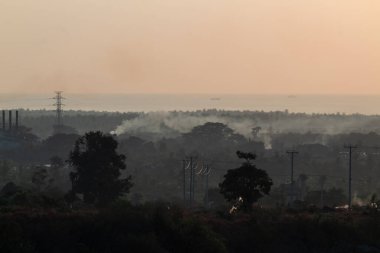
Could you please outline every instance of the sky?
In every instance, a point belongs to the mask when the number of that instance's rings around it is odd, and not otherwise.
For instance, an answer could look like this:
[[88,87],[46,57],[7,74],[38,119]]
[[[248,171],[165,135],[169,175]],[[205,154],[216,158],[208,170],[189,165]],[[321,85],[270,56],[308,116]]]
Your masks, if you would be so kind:
[[284,94],[380,94],[380,0],[132,0],[0,0],[0,93],[38,93],[59,90],[75,93],[191,93]]

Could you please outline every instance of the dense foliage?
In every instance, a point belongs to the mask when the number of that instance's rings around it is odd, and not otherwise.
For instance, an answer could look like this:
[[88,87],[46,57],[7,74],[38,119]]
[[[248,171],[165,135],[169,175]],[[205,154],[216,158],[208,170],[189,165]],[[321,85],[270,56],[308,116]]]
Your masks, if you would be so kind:
[[111,202],[124,193],[128,192],[131,186],[131,177],[120,179],[120,171],[126,169],[125,156],[117,153],[116,150],[118,143],[114,140],[112,136],[105,135],[100,132],[89,132],[77,140],[73,150],[70,154],[69,163],[72,167],[75,170],[69,174],[72,182],[72,189],[71,194],[83,194],[83,199],[85,203],[90,203],[98,205],[103,205]]
[[[289,169],[290,161],[286,153],[286,149],[295,149],[300,152],[295,158],[294,178],[296,187],[299,191],[299,198],[306,205],[322,205],[321,196],[326,199],[325,205],[339,205],[347,202],[347,156],[343,147],[347,142],[360,147],[353,153],[353,177],[352,186],[355,204],[366,202],[373,193],[380,195],[380,181],[376,180],[380,175],[380,160],[376,148],[380,142],[379,116],[349,115],[336,114],[332,115],[275,112],[204,110],[205,111],[162,113],[146,119],[150,114],[144,113],[65,112],[64,123],[77,129],[77,133],[51,135],[54,122],[54,111],[20,111],[20,123],[33,129],[20,127],[19,132],[6,133],[0,132],[0,187],[11,181],[26,188],[36,188],[31,179],[38,168],[46,169],[47,177],[41,190],[65,193],[72,187],[69,176],[71,169],[65,162],[53,166],[52,157],[66,161],[77,139],[87,131],[102,131],[106,133],[118,129],[118,135],[114,137],[118,142],[117,152],[128,157],[128,168],[121,171],[121,177],[132,175],[134,184],[129,196],[133,203],[142,203],[146,201],[163,200],[183,203],[183,179],[181,161],[189,155],[197,157],[198,168],[203,163],[211,165],[208,181],[210,192],[217,187],[229,169],[239,166],[240,162],[235,155],[236,150],[258,154],[254,164],[268,173],[273,182],[270,196],[266,196],[259,201],[266,206],[281,206],[287,204],[286,193],[290,177]],[[195,200],[199,205],[204,202],[206,192],[204,188],[205,178],[196,174]],[[225,204],[218,194],[211,193],[208,204],[213,207]],[[187,128],[180,128],[178,119],[186,123]],[[322,188],[319,179],[326,176],[325,182]],[[339,191],[330,191],[334,187]]]
[[[53,112],[29,112],[22,122],[33,129],[25,127],[10,131],[0,130],[0,252],[380,252],[380,202],[374,193],[380,193],[379,172],[380,161],[376,147],[380,143],[379,116],[345,115],[311,115],[282,112],[238,112],[209,110],[193,112],[176,112],[149,118],[150,123],[146,125],[146,113],[101,113],[67,112],[64,123],[76,128],[76,132],[51,134],[54,117]],[[353,155],[353,211],[345,211],[347,180],[347,154],[342,152],[345,142],[360,146]],[[181,208],[189,194],[189,169],[181,165],[188,155],[194,158],[195,203],[189,211]],[[289,159],[285,153],[290,148],[300,151],[295,158],[295,177],[296,201],[289,202]],[[232,202],[243,198],[245,213],[230,214],[231,203],[226,203],[223,195]],[[174,116],[185,117],[185,125],[179,126]],[[130,173],[135,187],[131,188]],[[119,133],[113,136],[99,132],[111,133]],[[260,202],[252,209],[251,203]],[[241,150],[236,158],[235,150]],[[242,166],[239,158],[245,160]]]
[[278,210],[265,210],[255,209],[251,213],[236,216],[220,215],[212,212],[202,213],[189,213],[169,204],[148,204],[141,206],[133,207],[124,202],[118,202],[103,211],[91,210],[69,211],[50,209],[0,209],[0,251],[12,253],[62,252],[89,252],[93,253],[102,252],[186,252],[208,253],[237,252],[293,252],[337,253],[352,252],[362,253],[369,252],[380,252],[380,217],[378,212],[373,213],[365,209],[349,213],[343,212],[323,212],[305,211],[301,212]]
[[228,170],[226,175],[224,177],[224,181],[219,185],[221,194],[223,194],[228,201],[233,202],[241,202],[240,207],[245,210],[249,210],[252,208],[252,204],[256,202],[260,198],[264,196],[264,194],[269,194],[272,185],[272,181],[265,171],[257,168],[252,162],[256,156],[251,153],[245,153],[238,151],[237,156],[242,159],[245,159],[245,161],[239,168]]

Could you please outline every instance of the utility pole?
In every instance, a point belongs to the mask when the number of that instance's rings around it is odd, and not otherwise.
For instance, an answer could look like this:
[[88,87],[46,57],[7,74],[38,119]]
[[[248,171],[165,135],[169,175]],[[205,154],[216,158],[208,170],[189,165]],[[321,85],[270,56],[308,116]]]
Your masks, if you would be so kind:
[[10,132],[12,129],[12,112],[10,109],[8,113],[9,113],[9,121],[8,119],[9,127]]
[[184,202],[185,208],[187,203],[186,198],[186,160],[184,160],[182,161],[183,169],[183,196]]
[[325,175],[321,175],[319,178],[320,190],[320,208],[322,209],[324,206],[324,187],[327,177]]
[[[195,174],[196,166],[194,165],[195,161],[194,162],[195,158],[191,156],[188,158],[186,158],[182,160],[182,166],[183,179],[182,177],[183,183],[183,193],[184,205],[190,207],[191,209],[194,201],[194,191],[195,187],[194,186]],[[187,174],[189,178],[189,183],[187,186]],[[187,195],[187,188],[188,186],[188,191],[189,193]],[[187,170],[189,170],[189,173],[187,173]],[[188,197],[186,196],[189,195]]]
[[294,201],[294,199],[293,199],[295,194],[294,193],[294,156],[299,153],[300,152],[298,152],[294,150],[290,150],[286,152],[290,157],[291,163],[291,177],[290,175],[291,183],[291,201]]
[[205,195],[205,204],[206,208],[208,208],[209,200],[209,175],[211,171],[211,169],[209,165],[206,165],[206,170],[204,175],[206,176],[206,180]]
[[[195,196],[195,176],[198,175],[205,175],[204,172],[204,167],[202,167],[201,171],[197,172],[197,170],[199,162],[198,162],[196,157],[191,156],[189,157],[184,159],[182,164],[183,182],[183,193],[184,203],[186,207],[192,208],[194,204]],[[187,186],[187,182],[188,180],[189,184]],[[187,188],[189,192],[187,195]],[[189,173],[187,173],[187,170],[189,170]],[[188,197],[186,196],[189,195]]]
[[294,182],[294,155],[298,154],[300,152],[298,152],[294,150],[290,150],[292,151],[287,151],[287,153],[290,157],[291,161],[291,175],[290,180],[291,178],[291,184],[295,183]]
[[189,203],[189,207],[192,208],[194,200],[195,186],[195,169],[196,171],[195,158],[191,156],[187,159],[183,160],[183,177],[184,193],[183,191],[185,203],[186,203],[186,170],[189,169]]
[[190,174],[189,191],[189,205],[190,209],[192,207],[193,193],[193,157],[190,157],[189,165],[190,167]]
[[62,100],[66,99],[62,96],[63,91],[57,91],[55,92],[56,96],[51,99],[54,99],[56,101],[54,105],[55,107],[56,105],[56,124],[58,127],[62,126],[63,122],[62,118],[63,114],[63,108],[64,104],[62,102]]
[[344,148],[349,149],[349,161],[348,168],[349,166],[348,183],[348,203],[349,209],[351,209],[352,203],[352,191],[351,187],[352,179],[352,150],[357,148],[357,146],[349,145],[345,145]]
[[[376,150],[372,153],[369,154],[373,155],[377,155],[376,156],[380,155],[379,151],[380,147],[380,146],[373,146],[369,147]],[[370,169],[369,179],[371,179],[375,178],[374,172],[374,168],[375,169],[373,165],[372,165]],[[373,184],[374,180],[370,180],[367,186],[369,189],[373,189]]]
[[19,127],[19,112],[17,109],[15,113],[16,113],[15,123],[15,127],[17,131]]
[[6,129],[6,121],[5,116],[6,118],[6,114],[5,110],[2,110],[2,128],[4,132]]
[[195,159],[194,157],[190,157],[190,169],[191,175],[190,173],[191,185],[191,197],[190,208],[192,208],[194,203],[195,197],[195,171],[197,166],[195,164]]

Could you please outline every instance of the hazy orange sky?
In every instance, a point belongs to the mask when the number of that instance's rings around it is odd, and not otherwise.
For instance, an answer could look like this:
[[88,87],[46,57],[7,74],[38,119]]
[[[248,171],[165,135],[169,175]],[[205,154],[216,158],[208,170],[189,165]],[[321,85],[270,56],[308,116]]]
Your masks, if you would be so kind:
[[67,92],[152,93],[281,93],[285,94],[308,93],[351,93],[380,94],[380,0],[374,0],[107,0],[0,0],[0,92],[49,92],[55,90],[63,90]]

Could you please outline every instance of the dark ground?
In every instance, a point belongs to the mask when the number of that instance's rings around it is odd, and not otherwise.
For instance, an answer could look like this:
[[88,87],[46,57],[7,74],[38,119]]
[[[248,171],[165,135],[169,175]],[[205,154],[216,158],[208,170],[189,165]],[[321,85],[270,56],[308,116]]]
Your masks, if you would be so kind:
[[366,209],[353,211],[329,212],[315,211],[269,210],[257,209],[248,214],[239,214],[231,216],[223,212],[189,212],[177,207],[164,204],[147,204],[143,206],[133,207],[125,202],[120,202],[108,208],[100,210],[90,209],[73,211],[69,210],[20,208],[12,207],[2,208],[0,216],[0,252],[293,252],[380,252],[380,215],[377,211]]

